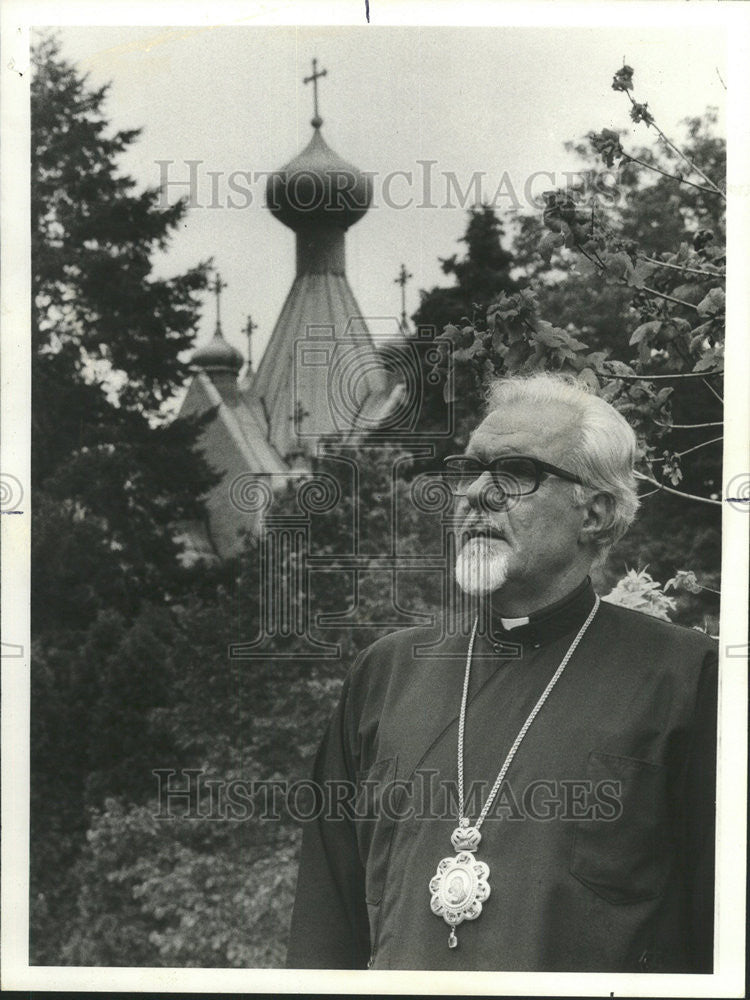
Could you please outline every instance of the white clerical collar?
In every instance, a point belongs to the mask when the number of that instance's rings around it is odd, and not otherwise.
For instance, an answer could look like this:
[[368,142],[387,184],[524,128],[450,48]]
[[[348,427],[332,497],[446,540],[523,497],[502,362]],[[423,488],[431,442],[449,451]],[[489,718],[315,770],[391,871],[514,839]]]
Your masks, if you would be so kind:
[[513,618],[500,618],[503,627],[506,631],[529,624],[530,619],[527,615],[523,617]]

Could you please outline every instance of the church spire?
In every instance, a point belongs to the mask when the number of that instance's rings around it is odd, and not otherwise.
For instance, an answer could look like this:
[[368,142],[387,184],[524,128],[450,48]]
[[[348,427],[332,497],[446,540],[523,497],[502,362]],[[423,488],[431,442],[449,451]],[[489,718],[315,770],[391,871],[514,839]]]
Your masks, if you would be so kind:
[[318,89],[317,80],[327,75],[327,69],[317,71],[317,58],[312,58],[312,67],[313,71],[311,75],[303,79],[303,84],[313,83],[314,116],[311,120],[311,124],[315,129],[319,129],[323,123],[323,121],[319,114],[318,101]]
[[327,74],[327,70],[319,68],[317,59],[312,58],[312,73],[304,78],[304,84],[313,83],[313,117],[311,121],[314,130],[308,145],[292,160],[269,176],[266,187],[267,206],[277,219],[297,233],[297,274],[319,272],[344,273],[344,250],[343,233],[367,212],[372,199],[372,178],[337,155],[325,142],[320,129],[322,122],[319,106],[318,81]]
[[[270,441],[279,455],[295,463],[300,453],[313,454],[318,442],[329,434],[351,432],[383,403],[387,374],[372,343],[366,322],[346,279],[345,238],[347,229],[366,214],[372,199],[372,176],[344,160],[328,146],[322,135],[318,83],[328,73],[312,59],[312,72],[303,82],[313,85],[313,133],[306,147],[287,164],[269,176],[266,187],[267,206],[276,219],[296,233],[296,277],[252,380],[253,397],[264,400]],[[329,378],[330,366],[342,357],[339,345],[356,352],[354,377],[344,376],[346,401],[340,402]]]

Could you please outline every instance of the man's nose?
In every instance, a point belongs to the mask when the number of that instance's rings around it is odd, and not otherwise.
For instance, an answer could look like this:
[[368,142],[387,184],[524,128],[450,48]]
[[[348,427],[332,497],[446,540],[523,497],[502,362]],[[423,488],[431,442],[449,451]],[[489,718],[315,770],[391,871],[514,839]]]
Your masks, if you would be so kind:
[[490,472],[484,472],[466,488],[465,495],[466,501],[471,509],[493,513],[509,511],[517,500],[508,495],[506,491],[499,487]]
[[486,471],[480,474],[467,488],[465,494],[467,501],[472,508],[477,509],[496,509],[499,498],[498,492],[494,484],[490,473]]

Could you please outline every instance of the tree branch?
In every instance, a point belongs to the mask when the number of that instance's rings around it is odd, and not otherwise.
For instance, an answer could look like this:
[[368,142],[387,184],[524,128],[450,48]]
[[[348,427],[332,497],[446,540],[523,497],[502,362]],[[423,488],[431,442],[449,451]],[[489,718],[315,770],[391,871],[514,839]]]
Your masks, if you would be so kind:
[[674,144],[668,138],[654,121],[653,124],[655,129],[666,145],[674,151],[697,173],[705,180],[710,187],[712,193],[716,193],[726,202],[726,194],[694,163]]
[[[675,453],[676,457],[682,457],[702,447],[719,442],[724,439],[722,435],[710,440],[702,442],[681,452]],[[649,464],[666,461],[665,457],[658,457],[656,458],[650,459]]]
[[632,162],[637,163],[645,168],[658,173],[680,184],[686,184],[706,193],[713,194],[717,193],[713,189],[695,183],[686,179],[680,175],[673,174],[623,151],[625,158]]
[[683,451],[682,452],[676,453],[679,458],[701,448],[719,442],[723,440],[723,435],[722,435],[710,440],[702,442]]
[[669,375],[637,375],[617,374],[595,369],[596,374],[609,379],[620,379],[626,381],[680,380],[684,379],[703,378],[707,376],[719,375],[723,375],[723,370],[719,370],[712,372],[699,372],[677,373]]
[[694,304],[677,298],[644,285],[639,290],[650,294],[674,303],[697,311],[697,306]]
[[687,499],[721,507],[721,501],[711,499],[691,494],[671,488],[644,474],[636,471],[634,474],[637,479],[650,483],[662,491]]
[[654,419],[653,422],[659,426],[671,429],[699,429],[718,426],[723,426],[723,421],[710,422],[694,424],[676,424],[664,423]]
[[662,261],[642,254],[641,259],[661,267],[709,277],[726,277],[726,273],[722,271],[709,271],[702,269],[694,268],[684,265],[678,265]]
[[[694,171],[706,181],[710,188],[710,193],[715,193],[719,195],[726,201],[726,194],[681,150],[668,138],[658,125],[652,115],[649,114],[650,121],[646,121],[647,127],[652,125],[664,143],[676,153]],[[625,90],[627,96],[633,106],[637,103],[629,91]]]
[[[634,290],[641,291],[690,309],[697,310],[697,306],[693,304],[644,285]],[[576,242],[573,246],[581,253],[602,273],[606,268],[604,262],[597,258],[592,257],[583,247],[580,243]],[[629,287],[626,279],[624,278],[619,282],[622,286]],[[653,263],[660,263],[657,260]]]

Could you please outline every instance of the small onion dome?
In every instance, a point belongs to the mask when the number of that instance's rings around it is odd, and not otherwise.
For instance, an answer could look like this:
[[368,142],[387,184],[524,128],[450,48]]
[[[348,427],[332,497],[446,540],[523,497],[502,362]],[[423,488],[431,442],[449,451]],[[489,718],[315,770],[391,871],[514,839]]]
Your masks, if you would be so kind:
[[192,360],[192,364],[207,371],[230,371],[237,375],[242,367],[244,360],[240,352],[226,341],[218,329],[210,342],[195,351]]
[[366,213],[372,199],[372,180],[356,167],[340,158],[327,144],[316,126],[310,143],[295,159],[269,176],[266,189],[268,207],[281,222],[296,231],[308,225],[324,222],[347,229]]

